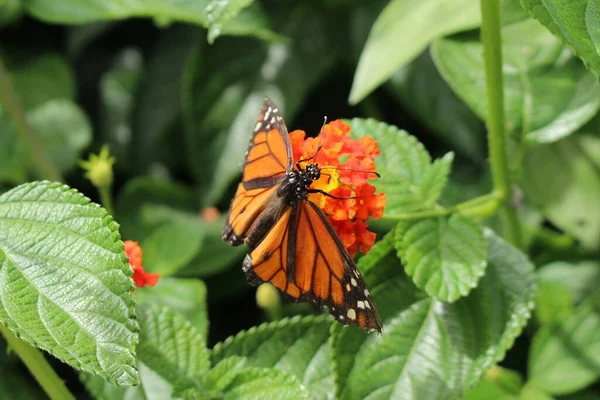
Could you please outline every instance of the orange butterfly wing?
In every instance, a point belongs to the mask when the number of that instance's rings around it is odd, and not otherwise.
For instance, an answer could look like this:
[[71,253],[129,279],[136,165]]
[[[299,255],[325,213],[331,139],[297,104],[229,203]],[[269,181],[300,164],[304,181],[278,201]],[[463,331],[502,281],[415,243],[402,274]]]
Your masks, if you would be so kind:
[[291,299],[297,301],[310,301],[325,308],[341,323],[347,325],[357,325],[366,332],[381,331],[381,321],[372,298],[360,273],[324,214],[311,201],[300,201],[297,206],[286,210],[264,239],[244,260],[243,268],[252,284],[270,282],[284,292]]
[[[251,248],[259,241],[273,224],[281,211],[281,201],[275,194],[277,187],[286,177],[287,170],[292,168],[292,153],[288,132],[278,107],[269,99],[265,99],[264,103],[247,151],[243,166],[243,178],[229,209],[222,235],[223,240],[232,245],[237,246],[246,241]],[[248,243],[248,237],[251,233],[253,237]]]

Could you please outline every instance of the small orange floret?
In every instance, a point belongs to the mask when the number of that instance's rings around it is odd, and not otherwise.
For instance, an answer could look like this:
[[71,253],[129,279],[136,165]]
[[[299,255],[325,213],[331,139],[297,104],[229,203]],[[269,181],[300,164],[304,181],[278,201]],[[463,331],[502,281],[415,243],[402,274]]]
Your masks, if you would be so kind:
[[[322,169],[320,179],[310,186],[314,189],[319,189],[339,198],[356,197],[348,199],[337,199],[319,194],[310,194],[309,199],[322,209],[335,229],[344,245],[353,257],[359,249],[363,253],[367,252],[375,242],[376,235],[368,230],[366,220],[372,217],[376,219],[381,218],[387,197],[383,193],[375,194],[375,187],[367,182],[375,177],[376,168],[373,157],[379,156],[380,152],[377,141],[367,135],[357,140],[348,135],[352,128],[340,120],[335,120],[323,126],[319,138],[307,138],[304,131],[297,130],[290,133],[290,137],[295,163],[304,159],[311,159],[306,163],[317,163]],[[321,149],[316,153],[320,145]]]
[[129,263],[133,270],[133,277],[134,283],[137,287],[154,286],[157,284],[159,278],[159,274],[153,273],[146,273],[142,265],[142,250],[138,242],[128,240],[124,242],[125,252],[129,260]]
[[219,210],[215,207],[205,207],[207,208],[203,208],[200,212],[200,215],[203,220],[207,222],[212,222],[217,221],[220,215]]

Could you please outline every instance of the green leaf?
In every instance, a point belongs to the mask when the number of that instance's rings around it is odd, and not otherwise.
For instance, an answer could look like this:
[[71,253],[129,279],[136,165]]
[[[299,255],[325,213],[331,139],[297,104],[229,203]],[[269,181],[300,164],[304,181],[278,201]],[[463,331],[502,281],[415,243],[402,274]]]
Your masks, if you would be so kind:
[[143,209],[151,205],[161,205],[192,212],[196,210],[194,195],[188,187],[166,180],[162,180],[145,177],[129,180],[126,185],[121,191],[118,196],[116,207],[116,214],[121,227],[123,239],[140,241],[146,237],[155,229],[155,225],[146,223],[142,216]]
[[221,234],[223,227],[225,218],[224,216],[215,221],[205,224],[205,230],[204,241],[199,252],[194,259],[192,259],[186,267],[177,272],[179,276],[191,276],[206,277],[213,276],[229,268],[233,265],[241,266],[242,258],[248,253],[248,249],[244,246],[232,247],[224,242],[221,238]]
[[327,316],[307,316],[292,318],[261,325],[260,326],[238,334],[215,346],[211,353],[213,364],[233,356],[239,356],[246,357],[248,365],[258,367],[271,367],[291,373],[312,393],[315,398],[323,398],[333,391],[333,378],[328,355],[329,351],[328,345],[329,329],[331,325],[331,318]]
[[534,282],[533,267],[523,254],[491,232],[486,230],[488,245],[488,267],[478,286],[467,296],[450,305],[422,296],[403,272],[388,238],[382,241],[386,251],[376,250],[381,262],[366,256],[359,261],[359,268],[366,261],[378,267],[365,270],[365,277],[383,320],[383,335],[367,335],[359,331],[333,326],[332,351],[337,396],[341,399],[364,399],[370,396],[399,399],[455,398],[465,394],[491,366],[500,361],[519,333],[530,315]]
[[80,374],[80,379],[86,388],[88,392],[92,395],[94,399],[99,400],[128,399],[126,400],[147,400],[144,395],[143,391],[140,386],[132,387],[121,387],[112,385],[100,377],[99,376],[86,373]]
[[144,252],[144,265],[148,267],[148,271],[157,273],[167,276],[172,275],[188,264],[200,251],[204,237],[204,227],[198,216],[196,220],[180,221],[162,225],[152,232],[142,243],[142,248]]
[[[506,123],[507,131],[517,137],[535,143],[555,141],[574,132],[594,116],[600,107],[600,85],[592,75],[573,57],[563,56],[565,50],[556,39],[542,26],[534,20],[526,20],[503,27],[503,47]],[[454,90],[471,108],[481,119],[486,120],[485,102],[480,101],[485,97],[485,76],[482,43],[477,39],[469,36],[440,39],[433,43],[432,54],[435,62],[443,77]],[[523,37],[527,37],[528,41],[523,41]]]
[[506,391],[501,387],[494,383],[484,379],[479,382],[479,383],[470,390],[469,390],[465,396],[460,399],[464,400],[519,400],[518,396],[515,395]]
[[519,399],[522,400],[554,400],[554,398],[549,395],[539,388],[531,384],[527,384],[523,389],[520,394]]
[[452,152],[432,164],[431,159],[424,146],[406,132],[387,124],[370,119],[360,119],[356,118],[348,122],[352,128],[352,136],[359,138],[365,136],[370,136],[377,140],[381,152],[380,156],[375,158],[375,164],[382,177],[372,182],[378,191],[388,194],[383,218],[393,220],[400,214],[408,213],[414,211],[433,208],[446,183],[453,158]]
[[482,227],[474,218],[459,214],[455,214],[449,217],[442,217],[400,222],[395,231],[395,246],[408,274],[419,288],[423,289],[431,296],[441,301],[453,302],[469,293],[477,284],[481,276],[485,273],[487,249]]
[[31,161],[29,152],[19,139],[18,134],[10,116],[4,108],[0,106],[0,143],[3,143],[0,147],[0,182],[10,182],[14,183],[21,182],[26,180],[26,174]]
[[94,373],[115,384],[129,386],[138,384],[138,375],[135,367],[134,350],[138,337],[132,291],[131,269],[123,250],[116,224],[104,210],[76,191],[58,183],[35,182],[20,186],[0,196],[0,321],[28,343],[45,350],[75,368]]
[[205,283],[196,279],[161,277],[157,285],[153,287],[137,288],[135,297],[137,304],[153,304],[159,306],[167,306],[173,310],[183,315],[196,328],[199,333],[205,340],[208,336],[208,324],[209,326],[206,298],[207,295]]
[[181,123],[180,119],[182,110],[181,102],[183,87],[179,77],[184,76],[184,66],[194,45],[200,40],[202,33],[200,29],[187,25],[178,25],[163,32],[154,45],[145,66],[145,70],[136,92],[136,101],[132,116],[131,163],[137,173],[148,173],[150,169],[165,166],[172,168],[185,165],[185,158],[181,155],[184,150]]
[[574,306],[573,299],[569,290],[566,286],[558,282],[542,281],[539,282],[535,301],[536,305],[534,313],[537,321],[542,325],[549,325],[559,323],[567,319],[572,314]]
[[573,1],[553,0],[521,0],[522,6],[558,38],[567,45],[583,60],[587,67],[598,76],[600,72],[600,56],[598,48],[600,42],[598,22],[600,10],[596,0]]
[[587,157],[580,139],[577,135],[555,143],[538,146],[529,150],[525,155],[523,162],[523,188],[528,199],[540,209],[541,213],[555,225],[576,238],[587,248],[597,248],[600,244],[600,209],[597,205],[600,197],[600,172],[594,162]]
[[204,384],[207,389],[212,390],[222,391],[226,389],[247,364],[247,359],[243,357],[231,356],[220,361],[207,373]]
[[205,346],[205,339],[193,325],[181,315],[166,307],[150,306],[138,306],[138,311],[140,323],[140,342],[138,346],[138,359],[164,379],[177,390],[185,388],[199,386],[201,377],[209,370],[210,363],[208,350]]
[[208,29],[208,42],[212,44],[216,38],[220,35],[226,23],[230,21],[239,14],[242,10],[246,8],[254,2],[254,0],[231,0],[227,1],[215,0],[210,0],[208,4],[204,10],[206,14],[206,21],[205,25]]
[[597,380],[600,375],[600,337],[598,333],[600,329],[600,292],[596,291],[592,297],[577,308],[570,318],[560,325],[550,326],[540,329],[534,337],[531,349],[528,368],[530,379],[534,385],[550,394],[567,394],[583,388]]
[[517,400],[523,386],[523,379],[518,372],[497,366],[489,370],[484,379],[479,382],[471,389],[467,393],[461,400]]
[[138,360],[138,364],[140,379],[140,385],[135,387],[118,387],[110,384],[97,376],[89,374],[81,374],[80,379],[88,391],[95,400],[112,400],[116,399],[137,400],[157,400],[172,399],[173,388],[170,384],[144,364]]
[[[227,34],[231,26],[237,34],[240,34],[240,28],[236,26],[235,17],[245,8],[251,4],[253,0],[229,0],[225,1],[213,0],[199,0],[191,2],[184,0],[169,1],[165,0],[154,0],[139,2],[126,2],[114,0],[107,1],[97,0],[89,0],[83,3],[76,0],[30,0],[25,3],[26,11],[44,22],[63,24],[80,24],[108,20],[119,20],[138,17],[151,17],[160,25],[167,25],[175,21],[200,25],[210,29],[208,37],[213,39],[221,34]],[[255,33],[256,27],[243,33],[248,34]]]
[[468,0],[392,0],[381,13],[373,25],[366,44],[360,58],[349,99],[351,104],[356,104],[376,88],[392,76],[397,69],[411,61],[426,48],[433,39],[453,33],[477,27],[480,23],[480,15],[479,4]]
[[275,369],[254,367],[245,369],[236,376],[233,381],[228,387],[223,398],[225,400],[258,400],[267,399],[290,400],[310,399],[309,395],[297,379],[290,373]]
[[[187,155],[194,175],[202,189],[202,206],[211,206],[217,203],[229,187],[241,174],[240,163],[244,157],[250,135],[256,123],[265,96],[272,98],[282,110],[284,117],[289,125],[310,90],[324,77],[339,54],[331,39],[329,24],[324,14],[307,3],[301,2],[290,10],[281,13],[275,18],[281,26],[281,34],[291,38],[291,42],[267,44],[247,39],[223,38],[220,46],[208,47],[202,43],[189,58],[183,78],[183,97]],[[248,56],[239,58],[240,52]],[[230,62],[235,57],[236,63]]]
[[[133,167],[129,155],[133,129],[132,124],[133,111],[135,103],[135,95],[140,83],[143,72],[141,52],[131,49],[125,49],[118,57],[114,67],[103,75],[100,82],[100,99],[101,103],[99,127],[99,136],[101,141],[109,145],[111,154],[118,160],[115,168],[128,171]],[[106,29],[105,24],[96,24],[91,26],[98,29]]]
[[92,137],[92,128],[83,110],[73,102],[68,100],[51,100],[32,110],[27,114],[27,118],[36,135],[44,146],[56,166],[63,171],[68,171],[74,167],[82,152],[90,144]]
[[485,148],[483,125],[479,119],[471,110],[454,92],[442,78],[431,58],[429,51],[425,51],[411,63],[398,70],[391,78],[389,87],[392,95],[399,99],[403,106],[413,114],[438,137],[451,144],[456,151],[481,164],[484,160]]
[[11,73],[14,87],[25,109],[29,110],[42,105],[48,101],[56,99],[71,100],[75,100],[75,80],[74,73],[67,61],[63,56],[51,53],[47,53],[33,58],[27,58],[23,61],[14,63],[9,63],[7,67]]
[[540,267],[536,272],[539,283],[554,283],[562,285],[568,289],[570,296],[576,305],[580,304],[600,286],[600,262],[592,261],[582,261],[577,263],[563,262],[558,261]]
[[20,18],[23,13],[23,5],[22,0],[3,0],[0,4],[0,27],[6,26],[11,24],[16,20]]

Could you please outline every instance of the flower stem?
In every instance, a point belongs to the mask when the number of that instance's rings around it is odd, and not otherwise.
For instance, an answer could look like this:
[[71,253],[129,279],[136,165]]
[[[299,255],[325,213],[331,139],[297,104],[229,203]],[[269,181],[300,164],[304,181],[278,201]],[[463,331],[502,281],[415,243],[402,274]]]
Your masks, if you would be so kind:
[[0,102],[5,108],[8,114],[12,120],[22,142],[28,149],[31,155],[33,161],[41,178],[62,183],[63,178],[59,170],[54,164],[42,145],[38,140],[28,124],[25,117],[25,113],[22,104],[11,83],[7,72],[1,59],[0,60]]
[[111,185],[103,185],[98,187],[98,193],[99,191],[101,205],[105,208],[108,213],[109,214],[114,217],[114,212],[112,202],[112,196]]
[[57,400],[70,400],[75,398],[69,391],[60,377],[55,372],[44,357],[41,351],[29,345],[15,335],[7,328],[0,323],[0,331],[7,341],[10,349],[17,354],[46,393],[50,399]]
[[480,0],[482,20],[481,32],[484,51],[485,74],[487,105],[487,120],[490,160],[494,191],[500,194],[503,200],[500,209],[505,238],[516,247],[522,248],[523,242],[520,222],[517,210],[512,206],[511,201],[513,197],[512,184],[509,173],[508,154],[504,117],[504,101],[502,64],[500,0]]

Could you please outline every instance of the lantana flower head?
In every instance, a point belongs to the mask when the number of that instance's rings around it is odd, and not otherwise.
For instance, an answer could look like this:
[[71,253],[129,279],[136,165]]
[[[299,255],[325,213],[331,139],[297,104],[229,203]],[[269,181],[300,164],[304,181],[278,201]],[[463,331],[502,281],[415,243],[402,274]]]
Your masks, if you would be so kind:
[[142,266],[142,250],[138,242],[128,240],[124,242],[125,252],[129,260],[129,263],[133,270],[133,277],[134,283],[137,287],[154,286],[157,284],[159,278],[159,274],[153,273],[147,273]]
[[[381,218],[386,200],[385,193],[375,194],[375,187],[368,182],[377,177],[374,157],[379,156],[380,152],[377,141],[370,137],[365,136],[357,140],[348,135],[352,128],[340,120],[335,120],[323,126],[320,134],[317,138],[307,137],[305,131],[297,130],[290,133],[294,161],[304,166],[308,163],[317,163],[322,170],[320,179],[312,183],[310,189],[319,189],[339,199],[318,193],[309,194],[309,199],[323,210],[351,256],[355,255],[358,250],[365,254],[375,242],[376,235],[368,230],[366,220],[371,217],[375,219]],[[305,162],[300,160],[311,159]]]

